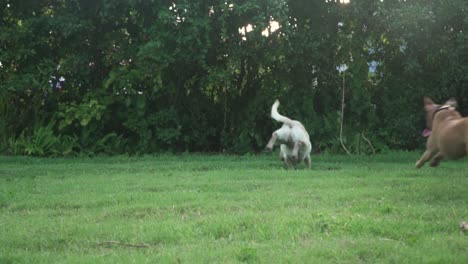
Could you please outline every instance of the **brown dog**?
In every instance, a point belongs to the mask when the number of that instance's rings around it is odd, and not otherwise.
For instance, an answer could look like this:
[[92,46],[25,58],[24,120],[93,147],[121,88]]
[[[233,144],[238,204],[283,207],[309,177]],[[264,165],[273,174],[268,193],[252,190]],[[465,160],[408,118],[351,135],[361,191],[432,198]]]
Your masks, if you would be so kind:
[[433,167],[438,166],[439,162],[444,158],[452,159],[456,159],[464,157],[468,155],[468,118],[463,118],[458,111],[455,110],[457,106],[456,100],[452,98],[443,105],[435,104],[430,98],[426,97],[424,99],[426,114],[427,128],[423,134],[429,136],[426,146],[426,150],[420,159],[416,163],[416,167],[419,168],[424,165],[424,163],[434,157],[430,164]]

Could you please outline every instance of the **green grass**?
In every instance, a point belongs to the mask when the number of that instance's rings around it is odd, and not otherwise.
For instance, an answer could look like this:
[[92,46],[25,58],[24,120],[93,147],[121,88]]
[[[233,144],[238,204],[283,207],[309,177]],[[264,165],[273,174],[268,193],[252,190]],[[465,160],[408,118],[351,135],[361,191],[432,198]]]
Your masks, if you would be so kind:
[[[426,167],[418,170],[413,167],[420,153],[393,153],[373,156],[313,156],[312,170],[287,171],[283,169],[276,155],[238,156],[199,155],[57,159],[46,159],[19,157],[0,157],[0,263],[350,263],[468,263],[468,234],[462,234],[458,228],[460,221],[468,221],[468,163],[466,159],[454,162],[443,161],[438,169]],[[107,242],[118,240],[121,244]]]

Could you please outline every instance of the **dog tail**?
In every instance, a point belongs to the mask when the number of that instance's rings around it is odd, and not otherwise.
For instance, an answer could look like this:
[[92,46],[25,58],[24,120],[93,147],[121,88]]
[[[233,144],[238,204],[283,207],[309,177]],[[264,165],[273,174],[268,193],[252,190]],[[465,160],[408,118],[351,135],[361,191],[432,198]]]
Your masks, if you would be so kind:
[[278,109],[279,105],[280,105],[279,100],[276,100],[273,105],[271,111],[271,117],[277,121],[280,122],[291,125],[292,124],[292,120],[290,118],[283,116],[280,114],[279,113],[277,109]]

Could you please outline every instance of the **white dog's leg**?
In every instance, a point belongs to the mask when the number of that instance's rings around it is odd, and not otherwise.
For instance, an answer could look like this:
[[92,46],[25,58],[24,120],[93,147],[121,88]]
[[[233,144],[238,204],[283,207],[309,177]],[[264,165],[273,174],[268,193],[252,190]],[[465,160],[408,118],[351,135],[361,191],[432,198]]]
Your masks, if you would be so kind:
[[305,162],[308,168],[310,169],[311,167],[311,159],[310,154],[307,154],[305,158]]
[[280,158],[284,163],[287,169],[291,169],[294,168],[293,163],[291,157],[291,149],[285,144],[281,144],[280,147]]
[[284,161],[286,166],[287,166],[287,169],[292,169],[296,166],[294,166],[294,163],[291,158],[292,157],[286,157]]
[[300,162],[299,157],[299,152],[300,148],[302,148],[304,144],[300,141],[296,141],[294,144],[293,150],[292,153],[292,158],[294,162],[295,163],[296,163]]
[[273,134],[272,132],[272,136],[267,145],[266,148],[267,151],[272,151],[277,139],[277,135],[275,131]]

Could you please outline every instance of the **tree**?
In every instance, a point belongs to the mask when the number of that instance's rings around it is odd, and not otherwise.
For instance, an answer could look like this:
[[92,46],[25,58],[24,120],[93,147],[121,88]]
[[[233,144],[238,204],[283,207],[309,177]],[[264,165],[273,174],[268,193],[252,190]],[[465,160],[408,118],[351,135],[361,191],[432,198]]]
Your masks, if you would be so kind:
[[427,95],[441,101],[456,96],[464,114],[468,114],[466,27],[468,23],[466,1],[393,1],[355,0],[347,4],[326,0],[242,0],[216,1],[70,0],[29,0],[13,1],[5,0],[0,6],[0,152],[36,155],[63,155],[77,153],[147,153],[163,151],[223,151],[241,153],[260,151],[277,125],[269,117],[269,108],[276,97],[282,102],[282,112],[295,119],[301,120],[309,130],[315,150],[343,152],[339,141],[342,91],[342,77],[335,68],[344,63],[350,68],[346,73],[343,140],[353,153],[371,152],[370,142],[378,149],[416,149],[424,142],[418,131],[423,130],[422,96]]

